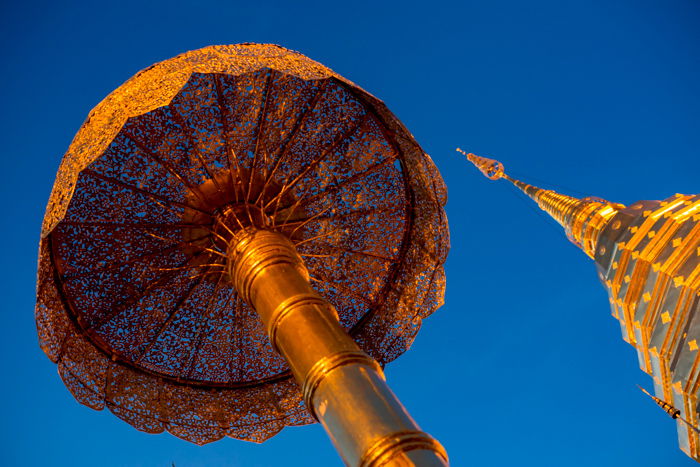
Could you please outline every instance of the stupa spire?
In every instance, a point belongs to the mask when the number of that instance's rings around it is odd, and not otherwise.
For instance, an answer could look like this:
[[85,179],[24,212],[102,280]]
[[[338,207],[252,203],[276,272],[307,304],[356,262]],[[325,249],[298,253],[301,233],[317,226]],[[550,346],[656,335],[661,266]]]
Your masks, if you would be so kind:
[[463,154],[490,180],[506,179],[537,203],[540,208],[547,213],[563,227],[569,239],[583,250],[590,258],[594,258],[598,237],[609,220],[624,206],[616,203],[612,203],[599,198],[589,197],[581,199],[565,195],[552,190],[544,189],[528,184],[508,176],[505,172],[503,164],[498,161],[468,153],[458,148],[457,151]]
[[563,226],[570,239],[594,259],[599,277],[608,292],[612,315],[619,321],[623,339],[635,347],[641,369],[651,376],[655,395],[648,393],[657,404],[676,420],[680,448],[700,463],[700,413],[698,406],[700,391],[700,194],[690,195],[677,194],[665,200],[641,200],[626,206],[594,198],[579,199],[536,187],[509,177],[500,162],[466,153],[458,149],[491,180],[504,178],[518,187]]

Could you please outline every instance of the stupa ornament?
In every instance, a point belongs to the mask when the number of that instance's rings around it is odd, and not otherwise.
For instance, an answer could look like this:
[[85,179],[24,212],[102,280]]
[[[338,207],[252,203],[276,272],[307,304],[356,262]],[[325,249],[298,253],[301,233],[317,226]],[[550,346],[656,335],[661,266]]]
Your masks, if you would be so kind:
[[380,101],[327,68],[295,52],[273,45],[246,44],[208,47],[178,56],[143,70],[112,93],[91,112],[63,158],[45,215],[40,246],[36,318],[41,348],[58,365],[60,376],[78,401],[96,409],[106,408],[140,430],[155,433],[166,431],[199,445],[229,436],[261,443],[285,426],[322,422],[347,465],[447,465],[447,455],[438,442],[420,430],[384,382],[382,367],[409,348],[423,320],[443,303],[445,258],[450,245],[445,214],[446,190],[437,169],[406,129]]
[[459,150],[490,179],[506,178],[531,198],[563,227],[571,241],[582,249],[596,264],[600,278],[608,292],[612,313],[620,323],[623,339],[636,348],[641,369],[652,377],[655,395],[648,395],[676,421],[680,447],[689,456],[700,462],[700,446],[698,400],[700,393],[700,356],[698,351],[700,338],[700,195],[677,195],[662,201],[638,201],[628,206],[595,198],[578,199],[529,185],[506,175],[501,163]]

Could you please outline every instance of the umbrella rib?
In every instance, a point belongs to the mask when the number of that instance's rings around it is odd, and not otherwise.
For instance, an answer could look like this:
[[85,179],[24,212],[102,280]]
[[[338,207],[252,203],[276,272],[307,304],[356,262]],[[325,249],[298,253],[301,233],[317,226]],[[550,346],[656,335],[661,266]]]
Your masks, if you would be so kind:
[[174,245],[155,251],[148,252],[131,259],[125,262],[115,263],[110,263],[109,267],[103,267],[89,270],[89,271],[74,275],[64,275],[60,278],[64,281],[74,281],[74,280],[92,276],[92,275],[97,274],[108,273],[114,270],[122,267],[131,265],[137,262],[160,254],[167,253],[177,248],[177,245]]
[[279,155],[276,160],[271,170],[268,174],[261,190],[253,204],[257,204],[263,196],[266,188],[272,179],[274,174],[287,152],[290,142],[293,141],[296,136],[308,117],[316,107],[326,91],[326,85],[327,81],[324,81],[319,87],[318,91],[309,100],[306,107],[296,121],[284,143],[283,142],[278,151]]
[[305,223],[309,221],[338,220],[342,220],[354,216],[362,216],[377,213],[402,210],[402,206],[396,206],[388,205],[380,208],[373,208],[349,211],[342,214],[334,214],[319,216],[312,216],[285,221],[281,226],[284,227],[301,223]]
[[[107,322],[113,319],[133,305],[137,303],[147,296],[156,286],[160,285],[159,283],[167,279],[170,279],[177,275],[182,270],[176,269],[177,270],[167,271],[160,275],[155,277],[148,281],[145,288],[130,300],[126,300],[121,307],[114,310],[108,315],[101,318],[93,325],[87,327],[87,329],[95,329],[100,327]],[[178,267],[183,266],[190,260],[186,258],[186,260],[178,264]]]
[[206,200],[199,191],[195,189],[192,185],[179,174],[170,163],[165,160],[160,158],[156,153],[156,152],[149,148],[132,133],[130,129],[125,127],[123,130],[125,134],[142,152],[146,156],[164,168],[186,187],[186,189],[206,204]]
[[385,256],[368,252],[349,249],[330,243],[324,242],[319,242],[318,245],[321,248],[327,247],[333,250],[336,250],[352,254],[359,255],[381,260],[385,262],[392,263],[396,263],[396,259],[389,258]]
[[[299,246],[308,242],[316,240],[316,239],[326,237],[335,233],[344,230],[339,227],[336,227],[328,231],[309,237],[305,238],[302,240],[294,242],[295,247],[298,248]],[[305,224],[300,224],[290,233],[290,237],[293,237],[294,233]]]
[[353,182],[366,176],[396,160],[396,154],[392,154],[392,156],[371,166],[363,171],[352,176],[335,185],[333,185],[318,193],[308,198],[304,198],[301,206],[305,206],[328,194],[330,194],[337,191],[348,184]]
[[178,299],[168,313],[168,316],[158,329],[154,336],[148,339],[148,343],[144,350],[140,352],[138,356],[134,361],[135,364],[139,364],[142,360],[148,354],[164,331],[171,322],[174,317],[180,309],[184,302],[190,298],[193,292],[202,282],[204,276],[200,276],[196,280],[192,281],[193,283],[189,289]]
[[281,198],[287,191],[292,189],[308,172],[314,168],[331,153],[338,148],[339,145],[361,128],[366,120],[367,114],[365,114],[359,119],[345,132],[338,136],[327,149],[323,151],[321,155],[315,159],[298,175],[290,182],[285,184],[277,195],[265,205],[263,209],[269,207],[276,199],[276,207],[274,217],[276,214]]
[[[295,232],[308,223],[311,222],[317,218],[322,217],[326,213],[331,210],[331,206],[329,206],[310,217],[308,217],[303,221],[298,223],[291,233],[289,234],[290,238]],[[274,224],[275,219],[273,219],[273,228]],[[279,225],[286,225],[286,221],[285,223]],[[297,205],[296,204],[291,206],[294,207]]]
[[194,364],[201,347],[203,341],[204,333],[202,329],[204,322],[208,321],[212,311],[212,308],[215,302],[221,286],[224,275],[222,274],[217,280],[214,290],[211,295],[204,313],[200,314],[195,332],[195,346],[188,360],[187,368],[185,374],[188,379],[191,378],[191,374],[194,369]]
[[[234,296],[233,309],[234,313],[233,326],[234,330],[233,335],[233,341],[234,353],[237,349],[239,358],[234,361],[236,362],[231,362],[231,367],[229,373],[230,378],[234,377],[236,382],[241,380],[243,373],[243,363],[245,360],[245,355],[241,346],[241,321],[240,317],[241,313],[240,306],[242,306],[242,299],[232,291],[232,295]],[[234,368],[235,365],[235,377],[232,375]]]
[[[109,272],[115,269],[133,264],[138,261],[161,254],[168,253],[182,246],[180,242],[154,251],[150,251],[142,254],[125,262],[112,263],[107,267],[99,268],[90,270],[90,271],[74,275],[64,275],[60,278],[63,280],[73,280],[90,276],[96,273],[102,273]],[[208,237],[209,235],[201,237],[194,240],[194,241],[203,239]],[[196,254],[199,255],[200,251]]]
[[181,126],[182,132],[187,139],[191,148],[194,153],[196,158],[200,165],[207,175],[209,179],[213,180],[216,187],[219,192],[223,192],[218,182],[214,177],[205,162],[200,152],[197,150],[194,139],[190,130],[183,117],[177,110],[172,103],[168,107],[174,120]]
[[373,306],[373,302],[369,299],[346,287],[330,279],[325,276],[320,274],[316,271],[314,271],[314,275],[310,273],[310,279],[317,282],[326,284],[365,303],[370,306]]
[[145,288],[136,295],[131,295],[130,299],[122,302],[121,306],[115,309],[110,309],[111,312],[103,316],[94,323],[86,327],[87,330],[99,329],[105,324],[115,318],[146,297],[156,287],[166,280],[168,280],[177,275],[178,271],[168,271],[149,280]]
[[[226,255],[219,250],[206,247],[199,245],[194,241],[187,241],[183,242],[176,242],[177,245],[182,246],[187,246],[199,249],[201,251],[205,251],[216,255],[223,258],[226,258]],[[162,237],[156,235],[148,231],[147,234],[153,237],[167,242],[169,239]]]
[[[234,174],[238,178],[242,187],[243,182],[240,178],[240,168],[237,157],[232,149],[228,138],[229,129],[226,121],[228,117],[224,103],[223,93],[221,87],[221,75],[217,74],[213,74],[212,79],[216,90],[217,102],[219,109],[219,119],[222,126],[222,138],[227,159],[230,176],[231,187],[236,198],[236,202],[238,202],[238,193],[234,181]],[[234,164],[236,170],[234,170]]]
[[[277,202],[271,219],[276,220],[277,213],[279,209],[279,204],[285,191],[292,188],[306,173],[314,167],[331,152],[335,150],[340,143],[344,141],[362,126],[366,120],[367,114],[364,114],[358,122],[336,140],[332,144],[320,157],[315,160],[290,183],[284,185],[276,197]],[[304,201],[300,198],[289,208],[289,212],[285,220],[281,225],[286,225],[287,221],[299,205]],[[273,199],[266,205],[264,209],[272,203]]]
[[171,207],[174,206],[178,206],[184,209],[190,209],[211,217],[211,213],[192,206],[185,203],[181,203],[177,201],[168,199],[164,197],[139,188],[121,181],[112,177],[101,174],[90,169],[84,169],[83,173],[113,184],[120,186],[134,192],[161,202]]
[[259,121],[256,129],[255,144],[252,163],[248,179],[248,185],[245,197],[245,203],[248,203],[252,187],[252,179],[258,157],[260,140],[264,130],[267,116],[269,96],[270,92],[272,76],[272,71],[270,68],[267,73],[264,100],[260,114]]
[[186,223],[170,223],[166,224],[160,223],[141,223],[119,222],[84,221],[62,221],[60,225],[75,226],[111,228],[117,229],[122,228],[130,229],[147,228],[160,228],[169,230],[173,230],[187,228],[208,228],[200,224]]

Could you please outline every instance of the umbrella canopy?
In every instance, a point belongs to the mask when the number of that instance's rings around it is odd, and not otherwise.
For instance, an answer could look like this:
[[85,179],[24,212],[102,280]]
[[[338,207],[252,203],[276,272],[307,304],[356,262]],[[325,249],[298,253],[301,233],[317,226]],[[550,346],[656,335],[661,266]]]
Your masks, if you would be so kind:
[[80,402],[96,409],[107,408],[143,432],[167,432],[201,444],[226,436],[261,442],[286,425],[313,423],[284,359],[272,349],[258,316],[237,294],[224,268],[227,232],[222,232],[222,216],[234,225],[279,231],[291,239],[305,261],[314,288],[337,308],[341,324],[365,351],[383,365],[395,359],[411,345],[423,319],[441,305],[445,284],[443,266],[449,245],[445,213],[446,189],[434,165],[410,134],[379,100],[325,67],[297,53],[272,45],[212,46],[177,56],[140,72],[108,96],[89,115],[63,159],[46,212],[40,246],[36,317],[41,348],[58,366],[63,382]]

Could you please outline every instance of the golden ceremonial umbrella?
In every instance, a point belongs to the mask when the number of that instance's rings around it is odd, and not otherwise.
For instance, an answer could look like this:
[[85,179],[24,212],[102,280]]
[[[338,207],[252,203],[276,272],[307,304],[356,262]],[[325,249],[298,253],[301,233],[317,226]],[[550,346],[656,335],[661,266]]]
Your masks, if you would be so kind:
[[386,465],[402,461],[446,466],[446,454],[437,442],[419,430],[383,381],[381,367],[409,348],[423,320],[442,304],[445,283],[443,265],[450,244],[445,214],[446,190],[438,171],[408,131],[379,100],[323,66],[299,54],[274,45],[211,46],[178,56],[144,69],[113,92],[90,113],[63,158],[44,218],[40,247],[36,319],[41,346],[78,402],[99,410],[106,408],[143,432],[168,432],[199,445],[227,436],[261,443],[285,426],[322,421],[346,462],[352,465]]

